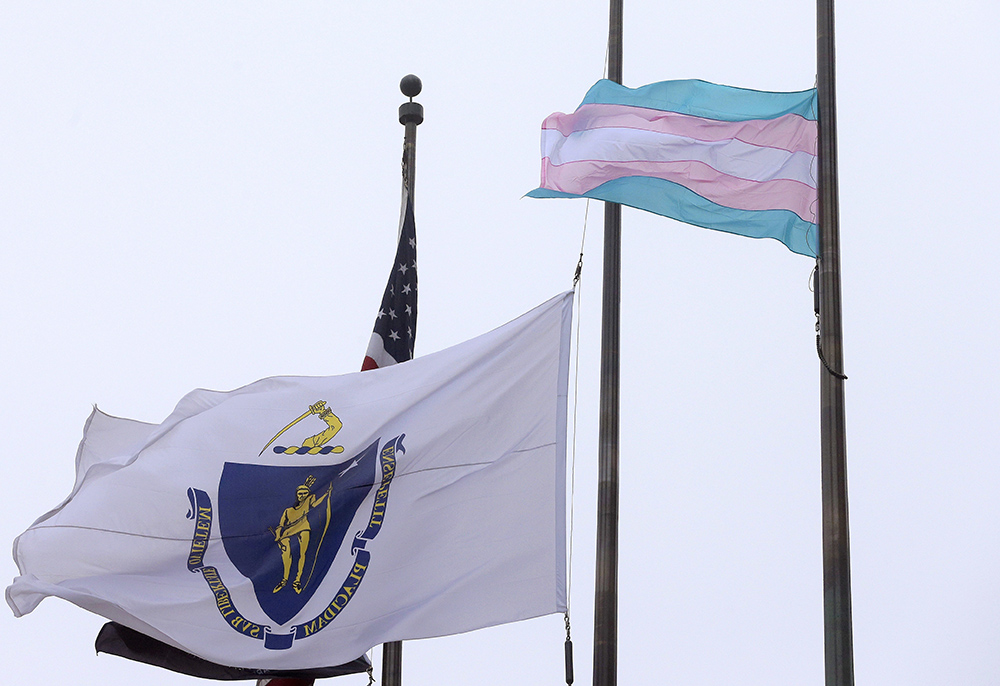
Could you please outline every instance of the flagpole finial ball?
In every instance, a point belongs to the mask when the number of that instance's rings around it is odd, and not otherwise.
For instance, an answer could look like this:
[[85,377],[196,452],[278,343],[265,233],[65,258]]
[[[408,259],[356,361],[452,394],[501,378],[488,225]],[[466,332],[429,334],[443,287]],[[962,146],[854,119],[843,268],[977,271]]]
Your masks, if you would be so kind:
[[422,89],[422,84],[420,78],[412,74],[405,75],[400,82],[400,90],[407,97],[412,98],[418,95]]

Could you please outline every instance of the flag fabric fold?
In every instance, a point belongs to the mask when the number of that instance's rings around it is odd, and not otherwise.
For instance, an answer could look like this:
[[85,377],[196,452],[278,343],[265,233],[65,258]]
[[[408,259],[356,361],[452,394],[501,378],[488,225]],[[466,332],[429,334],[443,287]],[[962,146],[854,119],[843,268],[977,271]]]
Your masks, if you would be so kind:
[[400,366],[334,377],[271,377],[229,392],[195,390],[184,397],[166,420],[157,426],[92,412],[77,457],[77,480],[68,499],[38,520],[13,543],[19,573],[5,594],[16,616],[28,614],[47,596],[61,597],[150,638],[215,664],[274,671],[297,671],[350,663],[378,643],[446,635],[562,611],[566,608],[565,471],[566,401],[572,293],[565,293],[487,334]]
[[405,196],[395,258],[377,315],[375,325],[361,370],[380,368],[412,359],[416,334],[417,300],[416,239],[412,200]]
[[543,122],[541,186],[527,194],[535,198],[586,197],[632,206],[696,225],[755,238],[777,238],[794,252],[809,256],[818,254],[816,89],[790,93],[764,92],[718,85],[696,80],[666,81],[634,89],[603,79],[590,89],[579,108],[571,114],[554,113]]

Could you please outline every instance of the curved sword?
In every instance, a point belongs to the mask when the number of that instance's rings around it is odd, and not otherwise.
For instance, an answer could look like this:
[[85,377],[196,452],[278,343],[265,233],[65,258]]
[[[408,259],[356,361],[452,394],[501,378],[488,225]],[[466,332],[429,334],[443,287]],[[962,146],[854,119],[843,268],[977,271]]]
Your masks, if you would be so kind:
[[290,423],[276,434],[262,449],[259,454],[260,457],[266,449],[282,434],[300,421],[308,416],[312,413],[312,409],[308,410],[302,415]]

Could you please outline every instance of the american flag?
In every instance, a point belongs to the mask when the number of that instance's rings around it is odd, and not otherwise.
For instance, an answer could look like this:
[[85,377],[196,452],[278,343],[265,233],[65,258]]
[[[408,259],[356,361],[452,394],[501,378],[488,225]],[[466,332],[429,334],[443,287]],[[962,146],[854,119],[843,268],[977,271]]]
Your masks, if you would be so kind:
[[394,262],[376,319],[374,328],[362,367],[362,371],[387,366],[412,359],[416,332],[417,308],[417,283],[415,227],[412,202],[407,198]]

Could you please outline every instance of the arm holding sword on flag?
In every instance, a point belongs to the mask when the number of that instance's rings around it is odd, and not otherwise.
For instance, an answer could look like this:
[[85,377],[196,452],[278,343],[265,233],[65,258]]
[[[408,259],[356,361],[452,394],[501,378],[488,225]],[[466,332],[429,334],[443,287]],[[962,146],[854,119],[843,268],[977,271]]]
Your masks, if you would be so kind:
[[328,428],[317,434],[304,439],[302,443],[303,447],[315,447],[324,445],[334,437],[339,432],[343,425],[341,421],[326,405],[325,401],[320,401],[310,406],[309,413],[317,415],[328,425]]
[[[307,411],[286,426],[267,442],[260,452],[260,455],[285,432],[293,426],[310,415],[318,415],[329,427],[315,435],[306,438],[302,443],[302,447],[311,449],[323,446],[335,436],[343,426],[341,421],[326,405],[326,401],[321,400],[309,406]],[[339,453],[343,451],[343,446],[332,446],[332,452]]]

